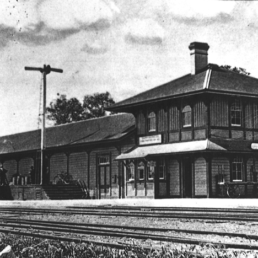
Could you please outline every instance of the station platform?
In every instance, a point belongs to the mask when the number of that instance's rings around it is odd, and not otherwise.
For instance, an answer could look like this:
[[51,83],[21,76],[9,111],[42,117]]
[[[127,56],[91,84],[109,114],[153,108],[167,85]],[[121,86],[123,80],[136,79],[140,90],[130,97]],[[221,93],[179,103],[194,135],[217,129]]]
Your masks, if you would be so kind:
[[32,200],[20,201],[16,200],[12,201],[0,201],[0,209],[5,206],[24,207],[32,207],[37,208],[48,207],[59,208],[69,206],[85,207],[92,206],[129,206],[152,207],[187,207],[220,208],[239,208],[254,209],[258,209],[258,199],[119,199],[87,200],[83,200]]

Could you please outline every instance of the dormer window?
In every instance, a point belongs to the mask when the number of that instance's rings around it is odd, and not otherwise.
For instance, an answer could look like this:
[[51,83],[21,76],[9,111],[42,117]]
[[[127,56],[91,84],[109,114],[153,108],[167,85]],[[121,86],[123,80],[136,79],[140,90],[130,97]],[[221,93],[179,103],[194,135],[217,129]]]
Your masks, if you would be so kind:
[[231,105],[231,125],[234,126],[241,126],[242,114],[242,110],[241,103],[239,99],[235,99]]
[[149,132],[153,132],[156,131],[156,114],[153,112],[151,112],[148,116],[148,130]]
[[190,127],[192,123],[192,110],[190,106],[188,105],[184,107],[182,111],[182,123],[183,127]]

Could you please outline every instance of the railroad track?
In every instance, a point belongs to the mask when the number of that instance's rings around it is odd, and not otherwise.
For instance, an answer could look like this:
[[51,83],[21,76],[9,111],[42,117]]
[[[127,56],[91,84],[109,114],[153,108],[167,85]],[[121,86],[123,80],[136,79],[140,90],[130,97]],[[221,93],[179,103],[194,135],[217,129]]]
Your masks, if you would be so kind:
[[258,210],[231,209],[195,209],[165,208],[153,208],[146,207],[142,208],[130,207],[97,207],[85,207],[81,208],[75,207],[68,207],[64,209],[40,209],[36,208],[6,207],[2,207],[0,210],[0,214],[23,215],[55,214],[79,215],[98,216],[104,215],[107,216],[125,217],[154,218],[173,218],[201,220],[229,221],[239,221],[254,222],[258,222]]
[[[173,236],[173,232],[189,233],[197,235],[201,235],[205,236],[210,235],[215,235],[235,237],[246,239],[249,241],[258,239],[258,235],[250,235],[234,233],[224,232],[198,231],[196,230],[185,230],[173,228],[142,227],[123,226],[100,224],[59,222],[53,221],[25,220],[10,218],[0,218],[0,232],[18,234],[24,234],[28,236],[56,239],[60,239],[60,233],[62,233],[62,239],[73,241],[90,241],[84,237],[95,236],[112,237],[116,239],[129,238],[143,240],[151,239],[152,241],[156,241],[180,243],[193,244],[197,245],[201,243],[210,243],[214,245],[223,245],[228,248],[243,249],[258,249],[258,244],[254,244],[250,242],[245,244],[243,243],[226,242],[205,240],[205,237],[201,238],[196,236],[190,237]],[[69,234],[69,236],[63,236],[63,234]],[[124,247],[123,243],[121,247]]]

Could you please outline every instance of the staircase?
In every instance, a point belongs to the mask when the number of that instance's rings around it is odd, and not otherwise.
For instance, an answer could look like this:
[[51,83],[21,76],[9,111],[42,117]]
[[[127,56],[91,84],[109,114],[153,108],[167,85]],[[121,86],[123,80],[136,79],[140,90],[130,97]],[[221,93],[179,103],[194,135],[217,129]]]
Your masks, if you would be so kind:
[[42,188],[49,200],[59,200],[78,199],[83,199],[84,194],[82,189],[77,185],[44,185],[46,186],[42,186]]

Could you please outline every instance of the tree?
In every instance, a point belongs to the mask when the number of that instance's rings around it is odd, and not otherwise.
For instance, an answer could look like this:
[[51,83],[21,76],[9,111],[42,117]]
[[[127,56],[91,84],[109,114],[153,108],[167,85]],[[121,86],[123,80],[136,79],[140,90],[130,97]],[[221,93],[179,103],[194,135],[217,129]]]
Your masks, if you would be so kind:
[[61,95],[57,94],[58,98],[51,102],[49,107],[46,108],[47,114],[47,118],[55,122],[55,125],[58,125],[77,121],[86,120],[90,118],[97,117],[105,116],[106,114],[104,108],[110,105],[115,103],[109,92],[104,93],[96,93],[92,95],[87,95],[84,97],[83,104],[76,98],[67,99],[65,95]]
[[245,75],[249,76],[250,74],[250,73],[246,71],[246,69],[239,67],[240,68],[236,67],[232,67],[228,65],[219,66],[221,67],[221,68],[232,71],[236,73]]
[[96,93],[92,95],[87,95],[84,97],[83,104],[84,112],[84,116],[88,118],[105,116],[106,114],[104,108],[109,106],[115,103],[115,102],[108,91],[104,93]]
[[68,123],[75,121],[79,121],[83,120],[83,108],[81,103],[78,99],[74,98],[68,99],[67,100],[66,95],[61,95],[57,94],[58,98],[50,103],[50,106],[46,108],[47,114],[47,118],[50,120],[55,121],[55,125],[58,125]]

